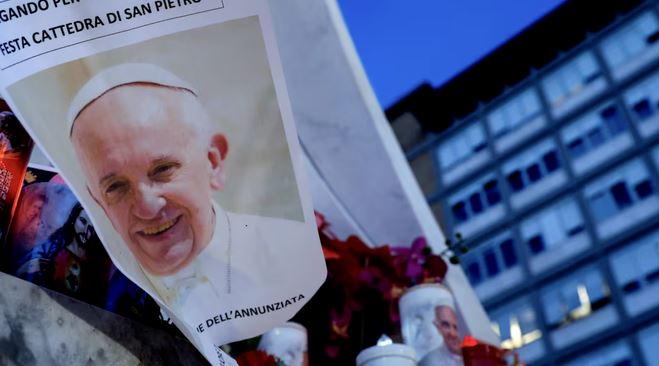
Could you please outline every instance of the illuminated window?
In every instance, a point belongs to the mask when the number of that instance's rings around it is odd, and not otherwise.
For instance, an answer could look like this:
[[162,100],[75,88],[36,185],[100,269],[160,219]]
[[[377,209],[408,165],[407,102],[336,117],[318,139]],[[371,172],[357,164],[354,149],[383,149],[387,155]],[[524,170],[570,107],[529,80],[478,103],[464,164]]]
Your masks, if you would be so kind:
[[492,326],[495,331],[500,336],[501,342],[501,347],[509,349],[518,349],[537,341],[542,337],[542,333],[538,327],[538,322],[536,312],[527,299],[523,299],[512,303],[503,308],[491,312],[490,317],[493,322]]
[[561,280],[542,291],[542,295],[543,309],[549,330],[556,329],[588,316],[609,304],[611,301],[609,288],[601,273],[596,268],[592,268]]

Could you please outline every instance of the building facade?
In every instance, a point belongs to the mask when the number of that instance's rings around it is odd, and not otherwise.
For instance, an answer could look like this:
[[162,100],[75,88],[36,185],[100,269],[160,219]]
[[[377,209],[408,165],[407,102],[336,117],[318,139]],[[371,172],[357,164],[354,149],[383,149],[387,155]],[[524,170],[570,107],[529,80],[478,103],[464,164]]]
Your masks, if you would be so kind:
[[655,1],[597,2],[569,1],[444,86],[435,89],[425,84],[386,112],[425,195],[446,234],[461,233],[471,250],[461,260],[464,270],[487,311],[505,347],[518,349],[523,358],[531,365],[659,366],[659,3]]

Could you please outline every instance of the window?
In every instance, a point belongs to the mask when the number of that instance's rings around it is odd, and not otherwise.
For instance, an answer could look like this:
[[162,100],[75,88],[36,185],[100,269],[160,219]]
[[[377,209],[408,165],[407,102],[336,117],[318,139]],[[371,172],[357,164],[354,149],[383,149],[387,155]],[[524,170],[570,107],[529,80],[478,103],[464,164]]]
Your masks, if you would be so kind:
[[487,269],[488,276],[492,277],[493,276],[497,275],[499,272],[499,268],[497,260],[497,257],[494,251],[495,250],[490,249],[485,252],[484,256],[486,269]]
[[603,133],[599,127],[595,127],[587,132],[587,139],[590,144],[594,148],[598,147],[605,141]]
[[467,210],[465,203],[460,201],[461,202],[458,202],[452,206],[452,211],[455,221],[460,222],[462,222],[467,221],[468,217]]
[[541,338],[542,334],[538,327],[538,322],[536,312],[528,300],[525,298],[514,302],[504,308],[498,309],[490,313],[490,318],[493,322],[493,328],[500,337],[501,341],[501,346],[508,349],[519,348],[534,342]]
[[504,265],[509,268],[517,264],[518,261],[516,252],[514,247],[514,243],[513,239],[507,239],[500,244],[500,249],[503,256]]
[[438,149],[439,153],[440,166],[442,170],[449,170],[463,161],[467,159],[473,154],[485,149],[487,145],[484,130],[480,123],[475,123],[443,143]]
[[524,179],[522,174],[519,170],[515,170],[508,174],[507,179],[509,185],[513,192],[518,192],[524,189]]
[[487,203],[490,205],[495,205],[501,201],[501,195],[498,188],[497,182],[495,179],[491,179],[484,184],[484,191],[485,189]]
[[529,179],[530,183],[533,183],[539,181],[542,177],[542,173],[540,165],[538,163],[534,163],[527,167],[526,172],[527,176]]
[[546,140],[537,145],[514,158],[503,166],[503,171],[510,189],[514,193],[520,192],[532,185],[541,181],[548,175],[559,169],[561,165],[555,145],[550,140]]
[[[659,33],[659,23],[653,14],[645,13],[640,16],[618,30],[613,34],[605,39],[601,45],[602,54],[608,66],[612,69],[614,76],[619,79],[628,75],[653,59],[649,58],[644,59],[650,49],[657,45]],[[633,69],[627,70],[632,62],[635,64]]]
[[576,138],[575,138],[570,142],[567,144],[568,151],[572,157],[573,158],[578,158],[585,154],[587,151],[587,146],[585,142],[582,137],[578,137]]
[[655,323],[655,324],[648,327],[639,332],[638,337],[641,348],[643,352],[645,361],[647,366],[659,366],[659,359],[657,356],[657,346],[659,343],[659,323]]
[[585,88],[602,77],[600,67],[597,63],[594,56],[589,52],[585,52],[569,62],[542,80],[542,88],[552,108],[560,107],[570,99],[575,97],[584,92]]
[[556,329],[580,319],[587,317],[610,303],[610,291],[608,285],[599,270],[595,268],[589,268],[576,274],[563,279],[556,283],[542,290],[542,303],[546,319],[548,328],[552,330]]
[[493,174],[490,174],[452,196],[449,201],[453,218],[455,223],[462,223],[466,222],[472,218],[485,212],[490,208],[501,203],[501,195],[498,187],[498,183]]
[[540,253],[545,250],[545,245],[543,239],[543,237],[539,234],[535,235],[528,240],[528,244],[532,254],[536,254]]
[[625,103],[632,120],[635,122],[640,133],[643,137],[647,137],[653,135],[659,131],[659,121],[656,117],[659,100],[659,73],[655,72],[653,75],[630,88],[624,94]]
[[469,199],[469,202],[474,213],[475,214],[481,213],[484,209],[483,205],[481,201],[481,193],[479,192],[475,192],[477,193],[472,194]]
[[659,230],[631,244],[630,244],[611,256],[610,259],[614,277],[618,286],[627,294],[635,293],[643,289],[652,284],[659,283]]
[[605,122],[606,127],[608,127],[608,133],[612,135],[616,135],[623,132],[627,130],[627,124],[618,106],[614,105],[609,105],[603,109],[600,113],[601,117]]
[[586,196],[592,216],[597,222],[601,222],[620,213],[625,210],[654,195],[655,188],[647,169],[643,163],[639,160],[635,160],[622,166],[612,173],[605,176],[588,185],[584,191]]
[[484,281],[518,265],[518,258],[514,240],[510,232],[505,232],[478,246],[470,253],[463,266],[472,285],[477,285]]
[[473,262],[466,264],[467,271],[467,275],[471,284],[475,286],[476,285],[482,282],[483,279],[481,273],[480,266],[478,262]]
[[555,151],[551,150],[549,151],[543,155],[543,162],[545,166],[545,167],[549,173],[553,172],[559,169],[560,167],[560,163],[558,159],[558,157]]
[[633,361],[631,349],[627,343],[621,341],[613,345],[602,348],[590,353],[575,360],[570,361],[566,366],[581,366],[585,365],[590,366],[633,366]]
[[537,92],[533,89],[529,89],[517,95],[504,103],[499,107],[490,113],[487,119],[493,137],[497,138],[517,129],[525,123],[530,121],[535,117],[541,114],[541,104]]
[[532,255],[536,255],[550,248],[558,246],[569,238],[578,234],[584,231],[584,224],[582,216],[575,201],[570,199],[558,203],[542,211],[538,214],[524,221],[521,226],[522,238],[526,243]]
[[603,106],[596,108],[596,110],[575,121],[561,131],[562,142],[566,145],[569,154],[572,159],[577,159],[595,150],[600,146],[627,130],[628,126],[619,107],[612,103],[608,103]]

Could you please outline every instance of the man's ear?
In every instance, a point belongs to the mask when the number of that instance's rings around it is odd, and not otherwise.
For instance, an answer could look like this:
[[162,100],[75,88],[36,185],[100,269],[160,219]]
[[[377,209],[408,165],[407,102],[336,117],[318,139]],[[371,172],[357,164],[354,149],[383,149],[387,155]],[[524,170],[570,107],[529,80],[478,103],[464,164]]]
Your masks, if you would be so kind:
[[211,171],[210,184],[212,189],[219,190],[223,188],[225,184],[224,162],[228,152],[228,142],[226,138],[223,134],[215,134],[211,139],[210,146],[208,150],[208,157],[211,167]]

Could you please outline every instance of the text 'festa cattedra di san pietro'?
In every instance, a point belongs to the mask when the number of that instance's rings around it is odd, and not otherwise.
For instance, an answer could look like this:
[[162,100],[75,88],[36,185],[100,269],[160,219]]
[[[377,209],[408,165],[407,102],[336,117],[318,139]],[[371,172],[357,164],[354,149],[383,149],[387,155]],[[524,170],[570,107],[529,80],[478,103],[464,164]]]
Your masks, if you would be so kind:
[[[163,11],[200,3],[203,0],[155,0],[135,5],[101,15],[92,16],[41,29],[26,35],[19,36],[9,40],[0,40],[0,54],[4,56],[17,52],[29,47],[65,37],[78,33],[95,29],[107,25],[129,20]],[[19,4],[5,8],[0,9],[0,24],[6,23],[55,8],[78,3],[83,0],[39,0]]]

